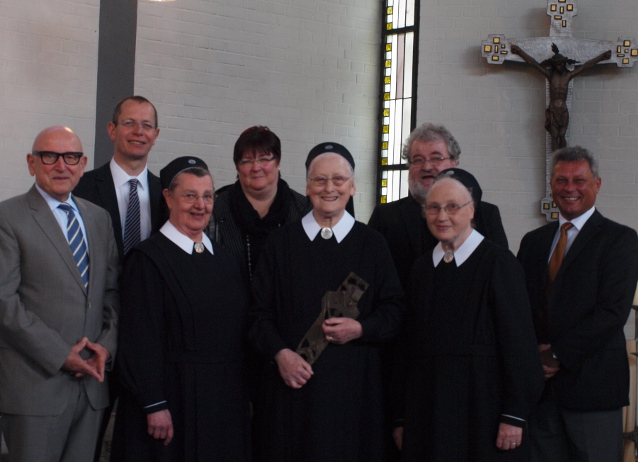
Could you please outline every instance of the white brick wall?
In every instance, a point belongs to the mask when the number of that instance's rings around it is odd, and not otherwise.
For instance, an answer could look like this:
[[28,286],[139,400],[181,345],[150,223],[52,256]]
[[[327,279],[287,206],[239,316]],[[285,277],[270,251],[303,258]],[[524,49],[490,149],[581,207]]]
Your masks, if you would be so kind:
[[[421,31],[419,66],[418,120],[444,124],[454,133],[462,147],[461,166],[473,172],[483,188],[485,200],[495,203],[500,207],[511,248],[515,253],[525,232],[546,223],[544,217],[538,213],[540,200],[545,194],[545,132],[544,128],[545,90],[544,78],[525,64],[508,62],[501,66],[487,64],[481,57],[480,43],[491,33],[502,33],[508,38],[548,36],[549,26],[545,0],[448,0],[421,4]],[[597,201],[600,211],[610,218],[636,228],[638,223],[638,68],[622,69],[607,65],[583,73],[575,79],[574,94],[570,116],[571,137],[569,145],[581,144],[599,156],[602,187]],[[638,11],[635,0],[578,0],[578,10],[573,29],[575,37],[614,41],[620,36],[638,38]]]
[[357,218],[367,221],[375,203],[375,180],[377,88],[381,2],[374,0],[246,0],[231,2],[224,0],[181,0],[173,3],[139,3],[135,91],[147,97],[157,105],[161,130],[149,167],[156,172],[175,156],[191,154],[202,157],[210,166],[218,187],[233,182],[236,175],[232,159],[232,150],[238,135],[250,125],[268,125],[282,140],[282,175],[296,191],[305,192],[305,156],[316,143],[335,140],[349,148],[356,160],[357,185],[356,210]]
[[0,171],[0,200],[25,192],[34,182],[29,175],[25,158],[32,146],[33,139],[42,128],[58,124],[70,126],[79,135],[92,165],[96,84],[99,0],[2,0],[0,8],[0,120],[0,153],[3,167]]

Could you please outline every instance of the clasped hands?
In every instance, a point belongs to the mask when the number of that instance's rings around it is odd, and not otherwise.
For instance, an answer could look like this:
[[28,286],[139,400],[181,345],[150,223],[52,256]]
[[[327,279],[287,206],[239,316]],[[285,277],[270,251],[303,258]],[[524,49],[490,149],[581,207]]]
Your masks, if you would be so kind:
[[[285,383],[292,388],[297,389],[301,388],[311,377],[314,373],[310,364],[295,352],[289,349],[282,349],[276,354],[275,359],[279,369],[280,374]],[[334,344],[341,345],[358,338],[362,336],[362,328],[360,323],[353,319],[345,317],[327,318],[322,325],[323,332],[327,341]]]
[[[72,347],[69,355],[61,368],[78,378],[90,375],[100,382],[104,382],[104,374],[106,361],[110,358],[110,352],[100,344],[89,341],[86,336]],[[88,359],[83,359],[79,354],[85,349],[92,353]]]

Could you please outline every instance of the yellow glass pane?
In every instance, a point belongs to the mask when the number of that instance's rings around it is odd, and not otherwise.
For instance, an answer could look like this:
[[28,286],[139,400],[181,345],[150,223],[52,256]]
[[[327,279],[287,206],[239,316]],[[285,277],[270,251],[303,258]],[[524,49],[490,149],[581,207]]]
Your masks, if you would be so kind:
[[388,165],[388,161],[387,157],[383,157],[385,158],[382,158],[382,165]]
[[550,7],[550,11],[555,12],[557,10],[557,6],[553,4]]
[[390,84],[391,82],[391,78],[390,76],[386,76],[384,79],[384,83],[386,84]]
[[393,14],[393,7],[391,6],[387,8],[387,14],[389,15]]
[[631,45],[631,44],[630,40],[624,40],[623,45],[625,47],[630,47]]
[[392,27],[392,22],[388,22],[386,26],[387,31],[388,30],[392,30],[393,26]]
[[631,52],[631,56],[638,56],[638,49],[632,49]]
[[383,125],[382,130],[383,133],[385,134],[389,133],[389,125]]
[[393,44],[389,43],[387,44],[386,45],[385,50],[388,51],[392,51],[392,45]]
[[624,58],[622,61],[623,64],[629,64],[629,60],[628,58]]
[[387,150],[388,148],[388,143],[387,141],[382,143],[382,148],[383,150]]
[[567,5],[567,10],[571,12],[572,10],[573,12],[573,5],[569,4],[571,5]]
[[485,45],[484,48],[484,52],[489,53],[493,50],[492,49],[491,45]]
[[381,196],[381,203],[385,203],[383,204],[387,203],[387,196]]
[[387,187],[388,183],[387,179],[383,179],[381,183],[382,187]]
[[493,43],[497,44],[500,43],[500,37],[494,37],[493,39]]
[[390,93],[388,92],[386,93],[384,93],[384,100],[389,101],[390,99]]
[[386,68],[390,68],[392,65],[392,60],[385,60],[385,66]]
[[390,109],[387,108],[383,110],[383,116],[385,117],[389,117],[390,113]]

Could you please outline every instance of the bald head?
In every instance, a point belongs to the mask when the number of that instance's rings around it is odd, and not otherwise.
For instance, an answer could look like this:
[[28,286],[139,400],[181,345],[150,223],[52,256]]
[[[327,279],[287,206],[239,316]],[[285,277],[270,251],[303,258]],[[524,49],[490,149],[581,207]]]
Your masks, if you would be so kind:
[[[87,162],[87,157],[81,156],[78,163],[69,165],[61,154],[56,159],[55,154],[74,153],[83,153],[82,143],[79,138],[70,128],[62,126],[52,126],[41,131],[34,140],[32,153],[27,154],[27,161],[30,174],[35,177],[36,184],[50,196],[60,201],[65,201],[80,180]],[[47,153],[45,163],[42,158],[43,153]]]

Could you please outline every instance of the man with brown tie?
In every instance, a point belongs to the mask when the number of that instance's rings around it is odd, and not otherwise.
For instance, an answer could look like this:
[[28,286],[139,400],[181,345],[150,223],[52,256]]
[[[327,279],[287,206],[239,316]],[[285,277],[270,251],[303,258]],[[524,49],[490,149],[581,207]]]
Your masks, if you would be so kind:
[[550,182],[553,198],[560,212],[559,220],[532,231],[523,238],[518,256],[525,270],[527,287],[533,312],[539,348],[545,372],[546,384],[542,399],[529,420],[532,461],[620,461],[622,452],[622,407],[629,404],[629,370],[623,328],[630,311],[638,275],[638,240],[635,230],[605,218],[593,206],[601,185],[596,159],[585,149],[577,146],[557,150],[553,156]]

